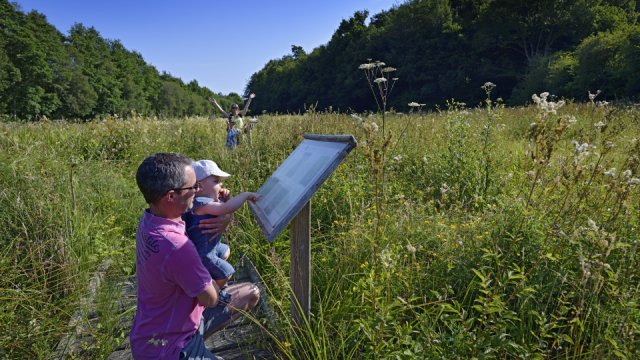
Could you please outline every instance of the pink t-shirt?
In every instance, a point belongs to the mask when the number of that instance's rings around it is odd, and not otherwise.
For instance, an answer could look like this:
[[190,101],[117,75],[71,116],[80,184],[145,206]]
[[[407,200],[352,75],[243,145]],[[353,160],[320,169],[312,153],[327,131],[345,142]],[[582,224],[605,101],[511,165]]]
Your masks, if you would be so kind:
[[[152,215],[147,208],[139,223],[136,239],[136,271],[138,292],[137,309],[130,336],[132,354],[135,359],[178,359],[181,350],[199,327],[202,314],[205,308],[196,297],[207,289],[213,280],[201,261],[194,244],[188,239],[184,222],[176,222]],[[156,345],[150,341],[157,341]]]

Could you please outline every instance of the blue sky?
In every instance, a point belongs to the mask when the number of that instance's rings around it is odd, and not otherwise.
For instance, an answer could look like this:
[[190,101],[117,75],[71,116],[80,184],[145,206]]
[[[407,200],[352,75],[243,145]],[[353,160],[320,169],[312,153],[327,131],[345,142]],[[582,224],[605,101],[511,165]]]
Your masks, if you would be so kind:
[[104,38],[119,39],[126,48],[140,52],[148,63],[153,64],[160,71],[165,70],[187,82],[195,78],[201,86],[206,86],[215,92],[236,92],[242,95],[247,80],[270,60],[291,53],[291,45],[301,46],[308,52],[320,45],[327,43],[343,18],[348,19],[356,11],[367,9],[372,15],[396,5],[397,0],[385,0],[263,1],[249,0],[241,2],[191,0],[182,1],[114,0],[106,1],[84,0],[17,0],[25,12],[34,9],[46,15],[49,22],[66,34],[75,22],[81,23],[88,27],[94,26]]

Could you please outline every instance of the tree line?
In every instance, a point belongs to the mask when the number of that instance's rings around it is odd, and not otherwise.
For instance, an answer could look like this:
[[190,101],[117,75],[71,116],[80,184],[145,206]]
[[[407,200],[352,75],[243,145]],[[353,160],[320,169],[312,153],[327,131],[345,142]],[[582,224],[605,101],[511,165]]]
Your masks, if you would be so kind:
[[126,49],[120,41],[103,38],[95,28],[76,23],[66,36],[47,21],[46,16],[36,11],[25,13],[17,3],[6,0],[0,0],[0,113],[15,119],[33,120],[44,116],[56,118],[85,119],[135,111],[139,113],[152,113],[162,116],[174,116],[212,114],[214,107],[207,99],[213,97],[225,108],[230,108],[232,103],[244,104],[243,100],[236,92],[225,95],[200,86],[196,80],[186,83],[166,72],[160,73],[154,66],[147,63],[139,52]]
[[410,0],[372,16],[366,11],[359,11],[341,22],[330,40],[307,54],[302,47],[293,45],[291,54],[270,61],[251,77],[245,88],[245,95],[257,92],[254,108],[272,111],[297,111],[316,102],[322,108],[368,110],[374,109],[371,91],[359,66],[369,60],[381,61],[398,70],[392,76],[398,78],[388,104],[399,110],[407,110],[410,102],[426,103],[430,106],[441,105],[452,99],[472,105],[480,102],[486,96],[480,88],[487,81],[498,85],[493,93],[512,106],[530,101],[532,94],[547,91],[558,97],[570,98],[580,101],[588,99],[588,92],[603,91],[599,98],[618,99],[637,99],[640,93],[640,27],[637,22],[640,11],[640,2],[629,0]]

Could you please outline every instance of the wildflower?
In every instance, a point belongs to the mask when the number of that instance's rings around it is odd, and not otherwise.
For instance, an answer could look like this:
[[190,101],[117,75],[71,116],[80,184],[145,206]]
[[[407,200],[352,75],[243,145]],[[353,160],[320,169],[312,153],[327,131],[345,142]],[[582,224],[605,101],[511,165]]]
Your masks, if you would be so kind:
[[372,130],[376,132],[380,129],[379,128],[378,125],[374,122],[372,122],[371,125]]
[[375,64],[367,63],[369,64],[362,64],[359,66],[359,70],[360,69],[368,70],[371,69],[375,67]]
[[594,220],[588,219],[588,225],[591,230],[595,232],[599,231],[598,230],[598,228]]
[[589,90],[588,92],[590,101],[593,102],[593,101],[597,95],[598,95],[602,92],[599,90],[598,89],[596,94],[591,94]]
[[623,173],[623,177],[626,178],[630,177],[632,175],[632,171],[630,170],[625,170]]
[[351,114],[351,117],[360,121],[362,121],[362,118],[361,118],[355,114]]
[[387,72],[396,71],[396,68],[390,67],[388,67],[381,70],[383,72]]
[[589,148],[589,144],[587,143],[580,144],[575,140],[571,142],[575,147],[576,154],[580,154],[584,152]]
[[413,254],[415,254],[416,250],[416,248],[409,243],[407,246],[407,250]]
[[387,79],[383,77],[382,78],[378,78],[373,81],[378,84],[388,81],[387,80]]
[[602,130],[600,129],[606,126],[606,124],[605,124],[601,121],[593,125],[599,130]]
[[400,162],[402,159],[402,155],[399,155],[393,158],[393,159],[398,162]]
[[418,107],[421,105],[415,102],[412,102],[408,104],[408,106],[413,107]]
[[381,67],[386,65],[384,62],[376,61],[376,64],[374,64]]
[[640,179],[636,178],[630,178],[632,179],[628,180],[628,184],[632,185],[633,186],[640,184]]
[[576,124],[577,122],[577,118],[576,120],[575,116],[571,116],[568,120],[568,123],[571,124]]
[[397,81],[399,79],[397,78],[392,78],[393,81]]

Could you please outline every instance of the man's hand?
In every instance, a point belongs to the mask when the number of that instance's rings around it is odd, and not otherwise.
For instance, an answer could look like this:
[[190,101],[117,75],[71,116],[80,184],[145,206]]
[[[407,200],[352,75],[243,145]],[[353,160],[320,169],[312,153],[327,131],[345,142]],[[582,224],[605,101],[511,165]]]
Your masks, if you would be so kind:
[[213,234],[213,236],[208,240],[211,241],[225,230],[229,224],[231,219],[231,215],[226,215],[222,216],[219,216],[215,218],[206,219],[200,220],[198,227],[201,228],[205,228],[208,230],[204,230],[200,233],[205,234]]

